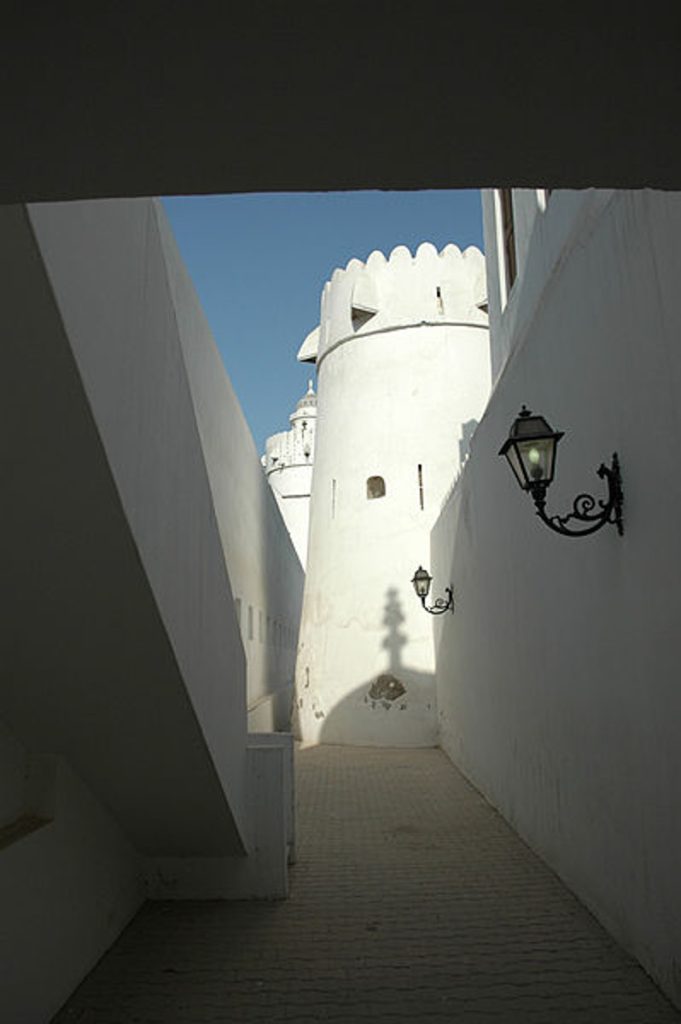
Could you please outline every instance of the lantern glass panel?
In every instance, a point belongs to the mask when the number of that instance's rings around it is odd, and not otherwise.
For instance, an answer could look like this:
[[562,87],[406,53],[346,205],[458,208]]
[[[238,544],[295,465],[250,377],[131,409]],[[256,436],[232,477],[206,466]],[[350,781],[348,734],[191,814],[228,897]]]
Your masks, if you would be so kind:
[[525,475],[530,485],[534,483],[543,483],[548,484],[552,481],[555,457],[555,441],[554,437],[530,439],[516,442],[516,446],[525,471]]
[[416,572],[412,581],[416,593],[419,598],[423,598],[427,597],[429,591],[432,578],[425,569],[420,567]]
[[524,467],[522,463],[515,443],[511,443],[506,448],[504,453],[511,468],[521,488],[527,489],[529,485],[528,481],[525,475]]

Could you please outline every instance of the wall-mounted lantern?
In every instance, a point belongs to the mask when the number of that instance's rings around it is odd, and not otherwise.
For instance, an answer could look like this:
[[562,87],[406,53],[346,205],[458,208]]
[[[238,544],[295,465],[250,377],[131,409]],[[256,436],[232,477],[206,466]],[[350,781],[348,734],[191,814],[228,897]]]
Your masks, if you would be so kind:
[[[546,492],[554,477],[557,444],[563,436],[563,432],[554,432],[542,416],[535,416],[524,406],[513,424],[508,438],[498,453],[505,456],[521,488],[530,493],[535,503],[537,514],[548,527],[564,536],[584,536],[595,532],[607,523],[615,525],[619,534],[623,533],[622,512],[623,496],[618,456],[613,454],[610,466],[600,465],[596,475],[607,481],[608,493],[606,500],[597,500],[589,494],[580,494],[575,498],[571,512],[563,516],[545,514]],[[584,526],[577,529],[568,528],[568,523],[573,520]]]
[[429,592],[432,578],[427,571],[420,565],[411,581],[424,609],[431,614],[442,614],[450,609],[454,613],[453,587],[446,587],[445,592],[447,595],[447,599],[437,598],[431,607],[428,607],[425,602]]

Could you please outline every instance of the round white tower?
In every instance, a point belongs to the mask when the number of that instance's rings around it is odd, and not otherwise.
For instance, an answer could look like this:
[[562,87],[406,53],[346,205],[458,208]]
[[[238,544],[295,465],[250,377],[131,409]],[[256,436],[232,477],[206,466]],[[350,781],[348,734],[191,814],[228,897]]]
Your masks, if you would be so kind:
[[308,542],[309,515],[317,413],[317,401],[312,382],[310,380],[307,392],[298,402],[295,410],[290,417],[291,429],[271,436],[266,441],[266,452],[262,459],[268,482],[273,490],[277,503],[303,568],[305,568]]
[[473,246],[462,253],[454,244],[440,251],[424,242],[414,257],[404,245],[393,250],[388,259],[376,250],[364,264],[352,259],[344,270],[336,270],[322,295],[320,327],[306,338],[298,358],[318,364],[318,418],[307,571],[296,676],[296,727],[303,741],[379,745],[431,745],[437,742],[432,618],[424,612],[410,585],[412,575],[420,564],[431,568],[437,595],[450,581],[439,574],[447,569],[430,565],[430,533],[443,499],[467,453],[469,438],[484,408],[490,385],[484,256]]

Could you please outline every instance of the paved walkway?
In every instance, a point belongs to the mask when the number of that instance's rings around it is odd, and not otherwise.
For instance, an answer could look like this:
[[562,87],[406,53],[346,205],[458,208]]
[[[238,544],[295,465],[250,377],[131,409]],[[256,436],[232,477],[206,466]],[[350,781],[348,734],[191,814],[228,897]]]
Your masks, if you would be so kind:
[[149,903],[55,1019],[58,1024],[190,1024],[248,1022],[437,1022],[464,1024],[562,1024],[566,1022],[660,1024],[681,1019],[636,963],[627,956],[455,770],[439,750],[402,751],[317,746],[298,754],[298,863],[293,870],[291,899],[280,903]]

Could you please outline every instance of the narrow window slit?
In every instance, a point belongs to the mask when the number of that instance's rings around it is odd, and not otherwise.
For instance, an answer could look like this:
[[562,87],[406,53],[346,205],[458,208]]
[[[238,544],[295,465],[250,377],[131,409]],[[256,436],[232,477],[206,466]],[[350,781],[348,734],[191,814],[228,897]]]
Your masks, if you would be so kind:
[[512,193],[512,189],[500,189],[500,195],[503,241],[507,287],[509,292],[517,275],[517,263]]

